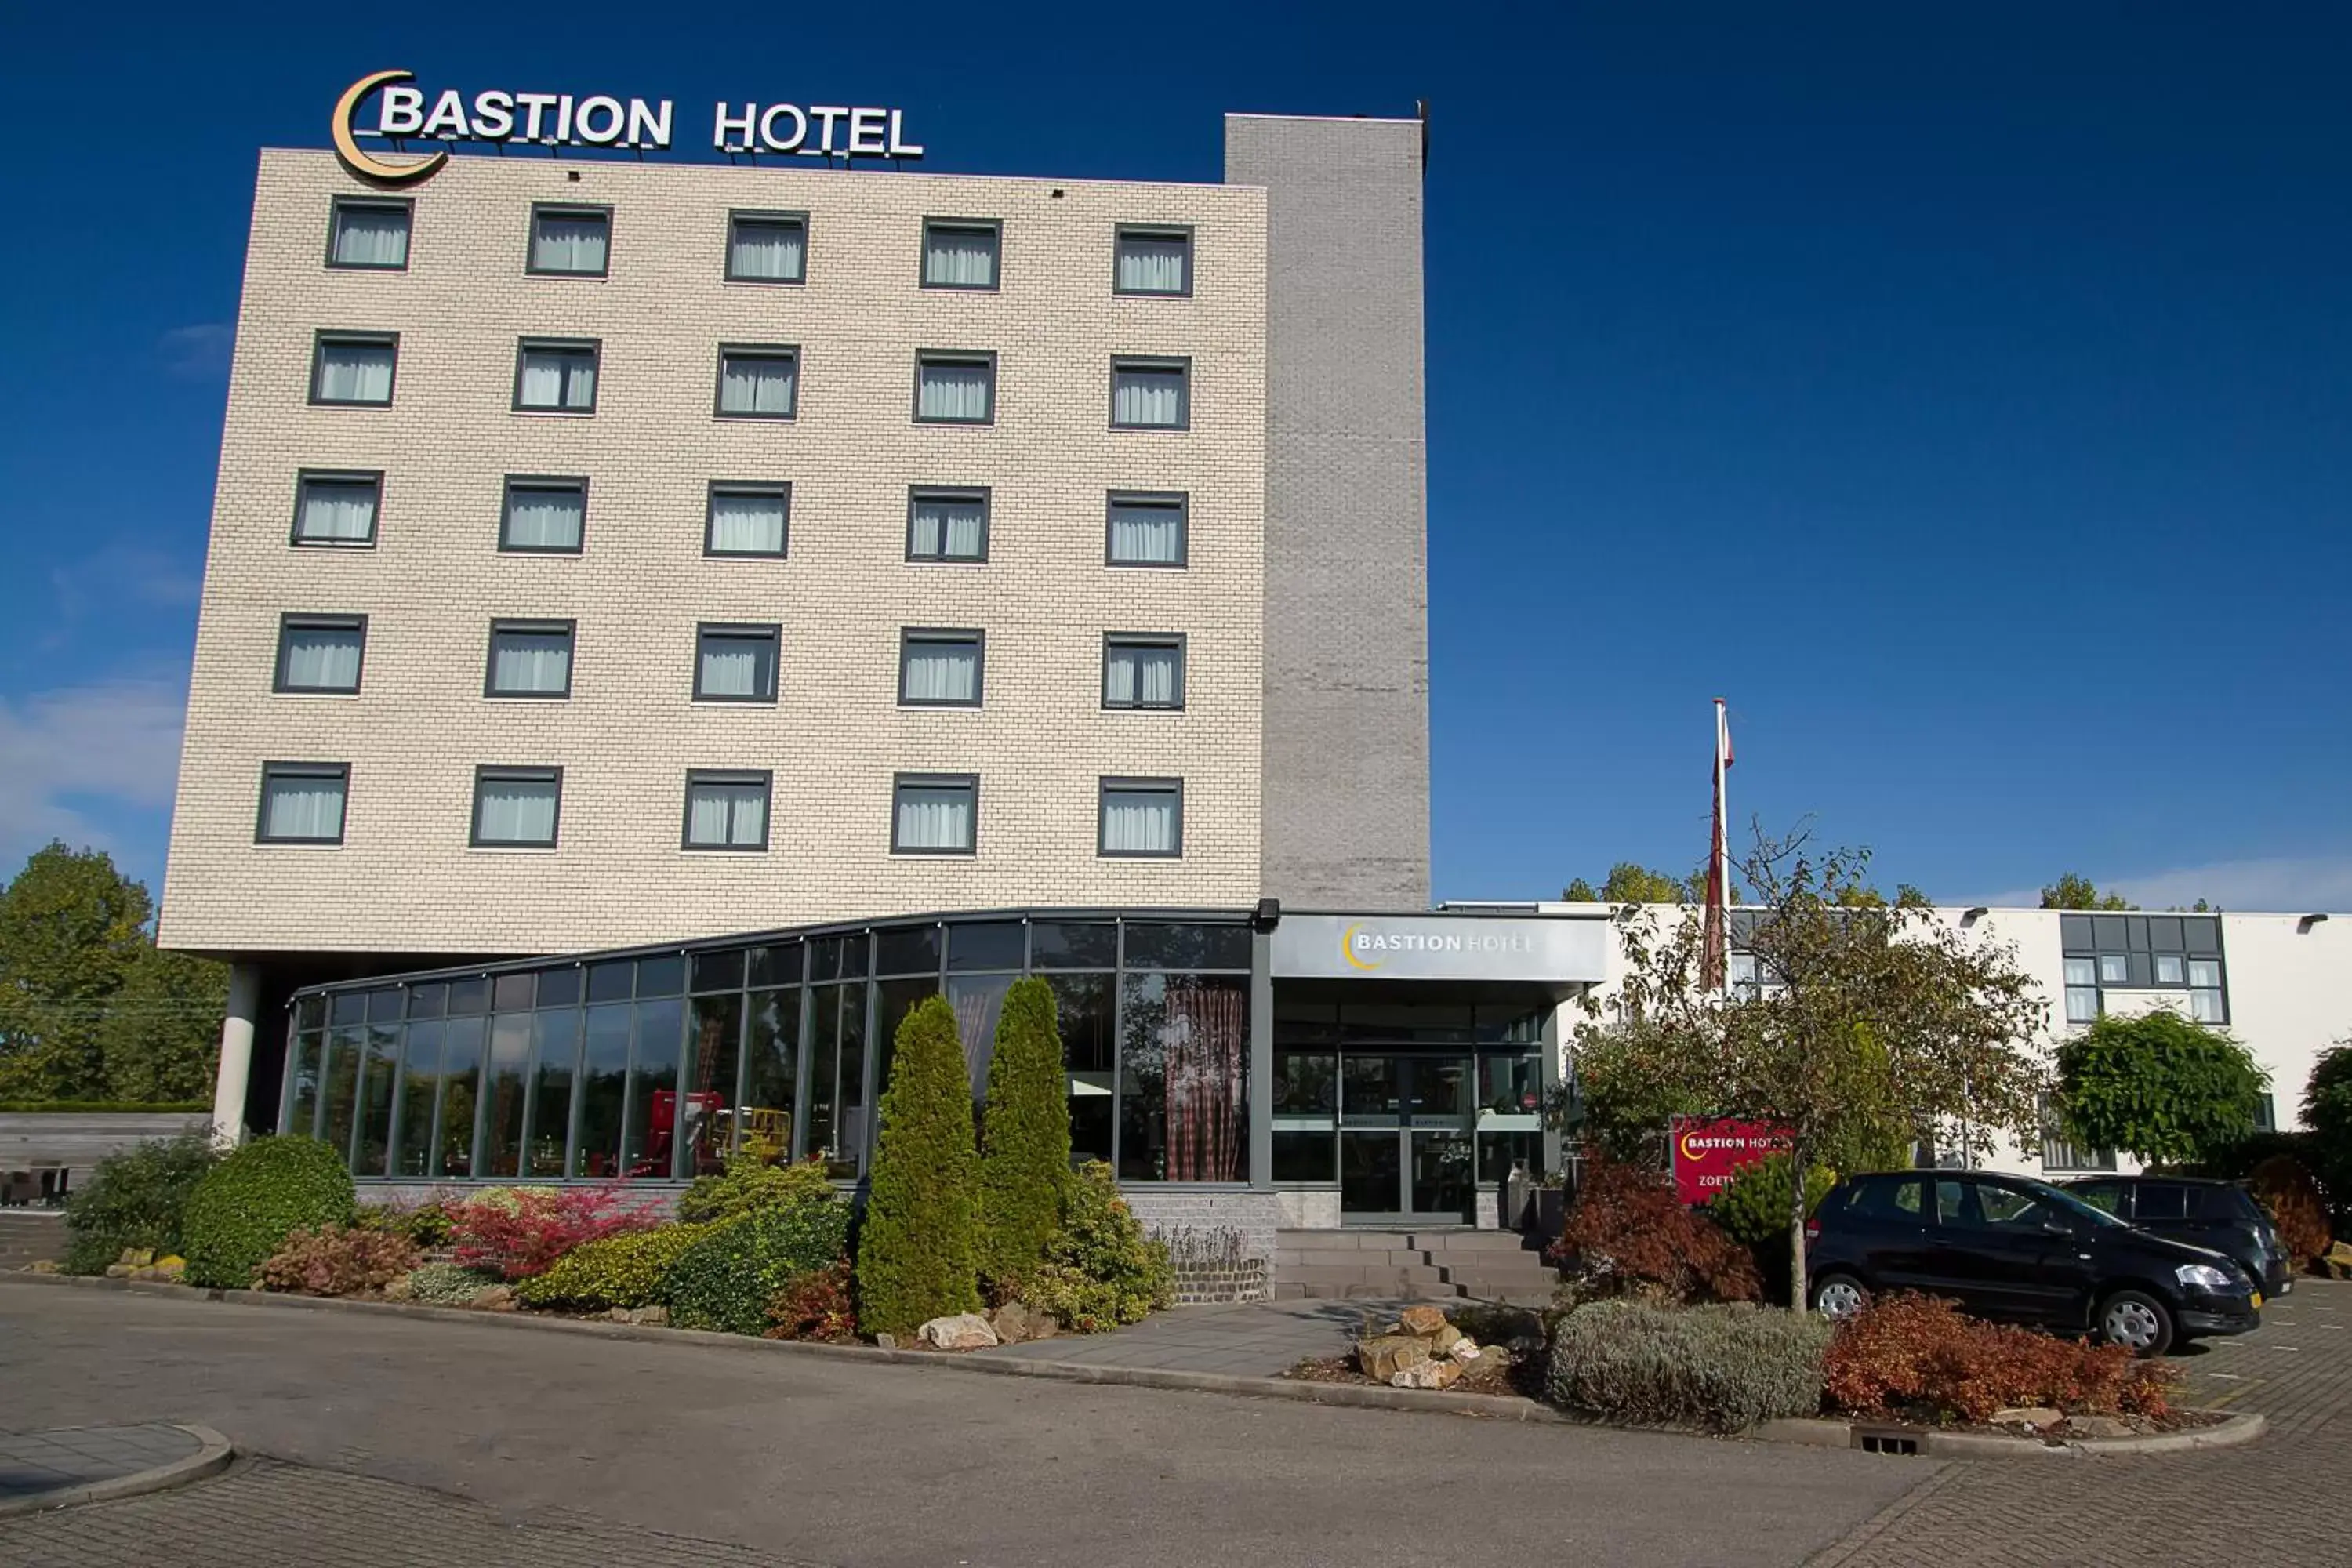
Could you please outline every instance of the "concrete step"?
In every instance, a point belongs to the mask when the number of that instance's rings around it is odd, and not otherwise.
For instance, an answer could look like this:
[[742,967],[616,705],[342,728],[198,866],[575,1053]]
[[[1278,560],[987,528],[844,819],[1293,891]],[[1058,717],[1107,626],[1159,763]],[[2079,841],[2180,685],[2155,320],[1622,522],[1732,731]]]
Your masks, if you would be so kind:
[[1347,1267],[1322,1265],[1277,1269],[1276,1279],[1304,1282],[1324,1283],[1372,1282],[1392,1289],[1409,1289],[1424,1287],[1434,1288],[1446,1283],[1440,1270],[1424,1265]]
[[1279,1230],[1275,1237],[1277,1248],[1332,1250],[1408,1250],[1413,1247],[1410,1232],[1349,1228],[1321,1230]]
[[1461,1291],[1455,1287],[1441,1284],[1402,1287],[1362,1280],[1349,1282],[1305,1281],[1277,1278],[1275,1287],[1275,1300],[1422,1300],[1460,1299]]
[[1274,1264],[1278,1270],[1302,1267],[1385,1268],[1429,1267],[1433,1261],[1423,1251],[1409,1249],[1388,1250],[1307,1247],[1294,1248],[1276,1247]]
[[1409,1244],[1413,1247],[1432,1252],[1496,1254],[1526,1253],[1534,1257],[1535,1251],[1517,1232],[1499,1230],[1447,1230],[1412,1233]]

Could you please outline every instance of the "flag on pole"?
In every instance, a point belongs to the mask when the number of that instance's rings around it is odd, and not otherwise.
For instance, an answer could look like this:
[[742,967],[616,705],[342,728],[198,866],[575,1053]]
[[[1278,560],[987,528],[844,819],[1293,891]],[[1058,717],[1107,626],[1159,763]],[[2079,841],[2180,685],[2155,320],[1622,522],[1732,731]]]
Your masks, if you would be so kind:
[[1717,992],[1725,988],[1727,977],[1729,896],[1725,774],[1734,760],[1724,699],[1714,700],[1716,740],[1713,767],[1713,797],[1712,826],[1704,912],[1701,985]]

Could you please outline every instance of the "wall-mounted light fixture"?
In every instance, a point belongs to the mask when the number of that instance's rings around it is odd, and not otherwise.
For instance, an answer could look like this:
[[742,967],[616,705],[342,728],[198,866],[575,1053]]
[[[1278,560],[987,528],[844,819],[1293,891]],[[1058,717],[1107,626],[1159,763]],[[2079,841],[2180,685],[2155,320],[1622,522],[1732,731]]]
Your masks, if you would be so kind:
[[1265,898],[1257,901],[1253,913],[1251,923],[1253,931],[1270,933],[1278,924],[1281,915],[1281,906],[1277,899]]
[[2296,930],[2298,934],[2307,934],[2315,924],[2328,921],[2330,917],[2326,912],[2314,912],[2305,914],[2299,919]]
[[1989,906],[1975,906],[1964,910],[1960,923],[1964,928],[1973,925],[1974,922],[1990,912]]

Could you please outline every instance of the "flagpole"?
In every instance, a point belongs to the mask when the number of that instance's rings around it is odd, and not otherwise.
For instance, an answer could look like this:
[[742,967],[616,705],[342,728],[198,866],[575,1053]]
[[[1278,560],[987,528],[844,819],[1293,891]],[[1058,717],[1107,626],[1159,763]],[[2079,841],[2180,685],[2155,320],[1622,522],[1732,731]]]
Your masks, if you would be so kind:
[[1727,863],[1727,812],[1726,760],[1728,750],[1726,700],[1717,697],[1714,701],[1716,735],[1714,781],[1716,806],[1714,825],[1715,837],[1713,851],[1718,904],[1725,913],[1727,924],[1730,907]]

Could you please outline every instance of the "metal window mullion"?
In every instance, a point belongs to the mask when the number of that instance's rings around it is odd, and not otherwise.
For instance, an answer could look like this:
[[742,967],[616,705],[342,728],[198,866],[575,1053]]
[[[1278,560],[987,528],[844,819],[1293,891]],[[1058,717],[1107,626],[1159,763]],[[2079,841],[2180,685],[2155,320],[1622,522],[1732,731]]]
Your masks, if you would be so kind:
[[726,1156],[730,1162],[740,1152],[741,1138],[740,1113],[748,1100],[749,1055],[751,1028],[751,999],[754,994],[750,984],[750,959],[746,952],[743,984],[738,994],[738,1043],[732,1094],[729,1106],[729,1136]]
[[795,1111],[788,1159],[794,1163],[805,1158],[813,1086],[813,1037],[814,1005],[812,984],[814,940],[802,940],[803,971],[795,1002],[800,1015],[795,1044],[794,1079]]
[[1113,972],[1114,1006],[1111,1163],[1115,1179],[1123,1173],[1125,1019],[1127,1005],[1126,984],[1126,946],[1129,923],[1123,916],[1117,921],[1115,964]]
[[880,1094],[878,1083],[879,1018],[878,936],[870,930],[865,936],[867,944],[866,976],[864,985],[866,1024],[862,1033],[862,1061],[860,1096],[869,1109],[861,1118],[861,1137],[857,1168],[860,1177],[867,1173],[873,1152],[878,1146]]
[[274,1126],[280,1135],[289,1133],[299,1058],[300,1031],[297,1001],[289,1000],[286,1011],[286,1025],[280,1100]]

